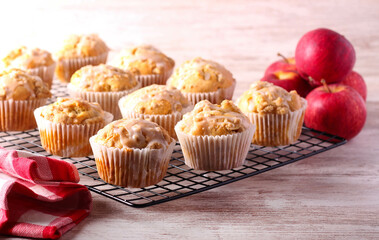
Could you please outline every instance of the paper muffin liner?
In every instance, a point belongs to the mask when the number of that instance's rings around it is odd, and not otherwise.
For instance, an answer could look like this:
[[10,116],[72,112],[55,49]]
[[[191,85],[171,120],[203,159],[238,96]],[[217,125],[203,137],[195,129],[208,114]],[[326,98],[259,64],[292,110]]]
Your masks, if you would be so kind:
[[123,118],[127,118],[138,119],[136,118],[148,119],[151,121],[156,123],[161,126],[168,131],[169,135],[176,140],[177,140],[177,138],[175,130],[175,126],[182,118],[184,114],[192,110],[194,106],[192,106],[185,108],[180,112],[175,112],[171,114],[162,115],[142,114],[131,111],[121,106],[122,99],[121,101],[121,98],[119,102],[119,106]]
[[47,98],[42,99],[26,100],[0,100],[0,131],[22,131],[36,128],[37,126],[33,113],[34,110],[39,107],[45,105]]
[[49,66],[43,66],[35,68],[28,69],[26,70],[29,74],[39,76],[48,86],[50,90],[52,85],[56,64],[54,63]]
[[305,112],[307,105],[306,100],[302,98],[302,107],[298,110],[291,112],[287,114],[267,114],[261,115],[257,113],[248,113],[246,114],[252,123],[256,125],[257,129],[252,142],[254,144],[264,146],[282,146],[291,144],[297,141],[300,136],[304,119]]
[[93,135],[90,139],[91,146],[94,154],[96,165],[100,178],[108,183],[125,187],[140,188],[156,184],[162,180],[166,174],[169,162],[175,145],[175,141],[171,142],[167,149],[151,149],[147,148],[143,149],[120,149],[112,147],[107,147],[103,145],[96,143]]
[[62,82],[66,83],[70,82],[71,77],[76,71],[85,66],[90,65],[94,65],[94,66],[98,65],[102,63],[106,63],[108,55],[108,51],[107,51],[102,54],[98,56],[86,57],[79,58],[65,59],[57,60],[56,75],[57,78]]
[[82,91],[79,89],[75,87],[70,83],[67,87],[69,93],[71,97],[77,98],[84,99],[91,102],[95,102],[99,103],[103,110],[112,113],[114,117],[114,120],[119,120],[122,116],[120,110],[118,106],[118,102],[121,98],[138,89],[141,88],[141,84],[139,81],[138,84],[133,88],[125,91],[113,92],[94,92]]
[[196,170],[216,171],[221,170],[227,170],[241,166],[244,164],[253,136],[256,128],[255,125],[251,125],[250,128],[242,132],[219,136],[194,136],[181,131],[181,123],[178,123],[175,128],[183,153],[186,165]]
[[135,75],[135,77],[137,80],[141,82],[142,86],[143,87],[155,84],[161,85],[165,85],[167,81],[167,79],[171,76],[172,72],[172,68],[171,70],[166,72],[162,74],[158,74],[140,75]]
[[101,123],[85,124],[71,124],[55,123],[44,118],[40,115],[43,108],[42,106],[34,111],[34,115],[37,122],[38,127],[40,135],[42,147],[48,152],[54,155],[65,157],[84,157],[92,154],[91,145],[90,147],[89,138],[97,133],[97,131],[104,127],[104,126],[112,121],[113,117],[112,113],[105,112],[105,122]]
[[236,83],[234,82],[230,87],[218,89],[217,91],[213,92],[192,93],[190,93],[182,92],[185,97],[194,105],[199,102],[203,100],[207,100],[214,104],[220,104],[223,100],[227,99],[230,100],[232,99]]

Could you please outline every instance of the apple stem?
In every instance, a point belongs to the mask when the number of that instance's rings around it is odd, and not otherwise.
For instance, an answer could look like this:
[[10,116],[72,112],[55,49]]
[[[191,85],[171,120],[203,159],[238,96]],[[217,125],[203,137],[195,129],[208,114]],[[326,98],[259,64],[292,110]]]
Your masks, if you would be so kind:
[[277,53],[277,57],[278,56],[282,57],[285,62],[288,63],[289,63],[288,59],[283,55],[281,53]]
[[331,93],[331,91],[324,78],[323,80],[322,78],[321,82],[328,93]]

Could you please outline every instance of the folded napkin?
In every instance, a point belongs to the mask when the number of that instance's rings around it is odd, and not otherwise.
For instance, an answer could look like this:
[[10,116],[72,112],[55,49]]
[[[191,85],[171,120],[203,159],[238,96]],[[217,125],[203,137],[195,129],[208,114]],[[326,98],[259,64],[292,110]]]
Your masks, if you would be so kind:
[[80,179],[76,167],[72,164],[64,161],[36,155],[21,151],[9,150],[0,148],[0,234],[37,238],[45,238],[56,239],[76,225],[90,213],[92,205],[92,200],[91,195],[86,187],[77,183]]

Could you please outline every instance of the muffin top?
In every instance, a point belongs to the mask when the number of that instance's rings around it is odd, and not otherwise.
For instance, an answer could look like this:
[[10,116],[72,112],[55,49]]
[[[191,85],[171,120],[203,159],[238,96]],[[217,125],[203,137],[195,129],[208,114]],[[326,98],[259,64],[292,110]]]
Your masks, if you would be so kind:
[[173,68],[175,64],[174,60],[168,57],[160,51],[154,47],[150,45],[143,45],[123,50],[115,61],[114,64],[118,67],[128,70],[137,75],[162,74],[169,71]]
[[24,70],[16,69],[10,69],[0,73],[0,100],[29,100],[47,98],[51,97],[50,91],[47,85],[42,81],[40,77],[28,74]]
[[142,114],[158,115],[162,115],[171,114],[175,112],[182,112],[182,110],[190,106],[188,100],[184,97],[180,91],[172,87],[167,86],[163,85],[158,85],[154,84],[137,90],[130,94],[124,97],[120,101],[120,107]]
[[50,53],[49,52],[38,48],[30,49],[24,46],[22,46],[16,49],[15,49],[10,52],[2,59],[1,64],[1,68],[13,68],[28,69],[52,65],[54,62]]
[[60,49],[56,54],[57,59],[68,59],[72,58],[85,57],[98,56],[104,53],[109,51],[109,49],[102,39],[101,40],[97,34],[91,34],[87,35],[71,35],[66,39],[64,40],[63,45]]
[[80,99],[62,98],[58,98],[56,102],[46,106],[41,110],[41,116],[45,119],[51,121],[55,123],[72,124],[84,124],[105,123],[105,114],[99,104],[94,102],[89,102],[85,100]]
[[124,70],[111,66],[102,64],[95,66],[89,65],[81,68],[74,73],[71,78],[71,85],[83,91],[94,92],[111,92],[124,91],[129,90],[136,87],[138,83],[137,81],[131,72]]
[[288,92],[284,89],[271,83],[263,81],[257,81],[251,85],[249,90],[245,91],[242,95],[237,101],[237,105],[243,112],[248,113],[271,114],[286,114],[290,112],[296,111],[302,107],[301,98],[295,90]]
[[208,135],[213,136],[224,135],[242,132],[247,129],[251,126],[249,119],[234,105],[232,101],[228,100],[224,100],[220,105],[210,103],[208,100],[203,100],[196,104],[193,110],[183,116],[183,120],[181,121],[179,126],[180,130],[188,134],[199,136]]
[[139,119],[122,119],[113,122],[109,124],[99,131],[95,137],[95,142],[102,145],[109,147],[113,147],[121,149],[126,148],[136,148],[141,149],[145,148],[156,149],[167,149],[168,146],[173,140],[169,135],[166,130],[157,124],[153,122],[147,120]]
[[215,62],[198,57],[191,60],[186,61],[178,68],[174,72],[170,79],[168,84],[184,92],[190,93],[203,92],[214,92],[221,88],[226,88],[232,86],[235,81],[231,73],[223,66]]

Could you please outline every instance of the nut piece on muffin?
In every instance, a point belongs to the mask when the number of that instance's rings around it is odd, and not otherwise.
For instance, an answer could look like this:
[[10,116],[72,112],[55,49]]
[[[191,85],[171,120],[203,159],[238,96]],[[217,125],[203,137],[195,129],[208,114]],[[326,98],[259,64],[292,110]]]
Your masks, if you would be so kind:
[[39,76],[42,80],[48,84],[48,87],[51,87],[54,73],[55,66],[55,62],[49,52],[38,48],[31,49],[24,46],[15,49],[10,52],[2,59],[1,64],[1,68],[5,69],[16,68],[24,70],[30,74]]
[[119,104],[123,118],[138,118],[149,119],[152,121],[157,123],[167,130],[172,137],[176,139],[176,136],[174,128],[177,122],[181,120],[183,114],[189,111],[192,107],[186,98],[182,95],[180,91],[172,87],[161,85],[155,85],[155,84],[140,89],[120,99]]
[[90,140],[94,155],[99,176],[105,181],[109,183],[126,187],[143,187],[155,184],[162,180],[166,173],[175,142],[168,134],[167,131],[155,123],[147,120],[139,119],[122,119],[109,124],[102,129],[94,136]]
[[143,87],[154,84],[165,84],[168,78],[171,74],[175,64],[174,60],[162,53],[161,51],[150,45],[140,45],[142,46],[137,46],[123,50],[115,60],[114,65],[120,68],[125,69],[131,71],[142,84],[142,88]]
[[118,107],[118,102],[120,98],[141,87],[141,85],[135,78],[131,72],[129,71],[108,65],[101,64],[96,66],[89,65],[81,68],[72,75],[71,81],[68,85],[68,89],[71,97],[76,97],[93,102],[98,102],[104,110],[113,114],[115,119],[121,118],[121,113]]
[[0,110],[1,112],[0,131],[12,131],[19,130],[17,131],[32,129],[37,126],[33,116],[33,110],[46,103],[47,99],[52,96],[46,84],[42,81],[40,77],[29,74],[23,70],[17,69],[11,69],[0,73]]
[[225,67],[218,63],[198,57],[194,58],[194,59],[186,61],[178,68],[174,72],[167,84],[178,89],[194,104],[202,100],[207,100],[213,103],[220,104],[225,99],[232,99],[233,94],[236,82],[231,72],[228,71]]
[[82,67],[88,65],[97,65],[106,62],[109,50],[109,49],[103,40],[99,38],[99,36],[95,34],[90,34],[88,35],[70,35],[64,42],[61,48],[55,55],[57,59],[57,67],[55,72],[58,79],[63,82],[69,82],[71,77],[73,73]]
[[58,98],[57,101],[49,105],[36,109],[34,113],[38,126],[41,137],[41,142],[44,149],[52,154],[64,157],[83,157],[91,154],[91,148],[89,142],[89,138],[95,134],[100,129],[113,120],[113,115],[103,111],[98,103],[92,103],[82,99]]
[[257,81],[250,86],[250,89],[244,92],[237,101],[238,106],[249,118],[252,123],[257,125],[257,130],[253,140],[254,145],[255,144],[266,146],[276,146],[287,145],[293,143],[299,138],[304,118],[304,115],[307,104],[305,99],[299,96],[296,91],[292,91],[288,92],[284,89],[271,83],[267,82]]
[[243,113],[229,100],[224,100],[220,105],[212,104],[207,100],[203,100],[196,104],[192,111],[184,115],[183,119],[177,124],[175,128],[184,156],[186,165],[197,170],[225,170],[234,168],[243,165],[255,131],[255,127]]

